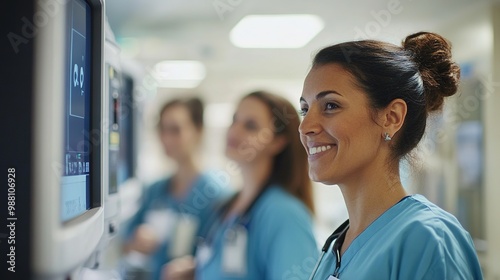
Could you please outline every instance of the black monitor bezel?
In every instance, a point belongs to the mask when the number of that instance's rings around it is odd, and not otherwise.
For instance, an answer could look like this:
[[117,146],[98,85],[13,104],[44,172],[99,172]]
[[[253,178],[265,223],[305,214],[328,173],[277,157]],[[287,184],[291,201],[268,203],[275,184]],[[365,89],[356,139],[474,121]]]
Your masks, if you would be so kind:
[[91,62],[92,74],[91,76],[92,86],[91,90],[92,92],[90,101],[91,105],[91,117],[90,121],[91,127],[91,135],[95,135],[91,140],[99,143],[92,143],[90,152],[90,156],[92,164],[92,171],[90,175],[90,197],[90,209],[102,206],[102,175],[101,148],[104,143],[101,143],[102,139],[102,127],[101,123],[102,115],[103,72],[103,48],[104,26],[102,21],[103,15],[103,3],[99,0],[85,0],[89,5],[91,9],[91,32],[92,36],[91,47],[92,60]]

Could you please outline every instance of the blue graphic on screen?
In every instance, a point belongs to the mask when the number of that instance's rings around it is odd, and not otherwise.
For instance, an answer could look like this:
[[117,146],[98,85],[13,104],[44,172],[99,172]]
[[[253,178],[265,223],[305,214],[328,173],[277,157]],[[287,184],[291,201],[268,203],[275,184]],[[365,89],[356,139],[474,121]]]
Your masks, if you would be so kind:
[[90,175],[91,165],[89,152],[91,139],[90,130],[90,71],[91,67],[90,38],[90,8],[88,4],[81,0],[68,1],[67,60],[67,80],[65,102],[65,141],[64,154],[65,168],[61,183],[61,220],[65,222],[80,215],[90,208]]

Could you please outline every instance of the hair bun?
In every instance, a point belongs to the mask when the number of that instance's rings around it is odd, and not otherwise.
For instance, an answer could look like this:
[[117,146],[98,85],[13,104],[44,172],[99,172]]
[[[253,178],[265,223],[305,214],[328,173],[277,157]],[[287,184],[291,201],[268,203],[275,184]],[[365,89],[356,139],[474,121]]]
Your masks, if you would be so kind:
[[460,76],[460,67],[452,60],[451,47],[451,43],[438,34],[427,32],[420,32],[407,36],[403,43],[404,49],[412,52],[413,61],[417,63],[419,68],[425,89],[426,106],[428,112],[439,110],[443,104],[444,98],[452,95],[457,92]]

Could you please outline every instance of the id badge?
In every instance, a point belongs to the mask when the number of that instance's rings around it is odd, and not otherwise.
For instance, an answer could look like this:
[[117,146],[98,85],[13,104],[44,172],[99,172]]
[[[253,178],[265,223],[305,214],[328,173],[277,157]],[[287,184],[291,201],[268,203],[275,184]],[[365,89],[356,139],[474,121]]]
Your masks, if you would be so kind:
[[247,249],[248,233],[245,227],[241,225],[235,225],[234,227],[227,230],[222,254],[222,268],[224,273],[228,275],[239,276],[243,276],[247,274]]
[[161,244],[162,243],[170,239],[178,219],[177,214],[173,211],[169,209],[153,209],[148,211],[145,217],[145,223],[153,229],[157,235],[158,238]]
[[202,242],[198,245],[196,253],[196,260],[200,267],[204,267],[209,261],[212,257],[213,253],[212,247],[208,244],[206,242]]
[[192,215],[186,214],[178,216],[177,222],[173,233],[168,252],[167,253],[170,258],[176,258],[188,255],[191,255],[196,241],[196,235],[199,225],[199,219]]
[[326,279],[329,280],[338,280],[340,279],[332,275],[331,275]]

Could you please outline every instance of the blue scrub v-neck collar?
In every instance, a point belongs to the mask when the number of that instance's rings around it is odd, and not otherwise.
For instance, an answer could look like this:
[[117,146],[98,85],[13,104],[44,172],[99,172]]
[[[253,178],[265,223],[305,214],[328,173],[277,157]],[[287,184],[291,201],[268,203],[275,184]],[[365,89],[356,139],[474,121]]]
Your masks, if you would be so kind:
[[167,196],[168,198],[176,203],[184,203],[190,200],[194,194],[194,190],[200,185],[199,183],[200,181],[203,177],[203,173],[199,173],[190,185],[188,190],[187,190],[185,195],[182,197],[177,197],[173,195],[172,196],[171,190],[172,192],[172,182],[173,176],[168,178],[166,184],[166,190]]
[[400,209],[406,205],[407,200],[414,195],[408,195],[403,198],[397,203],[388,209],[376,219],[362,232],[354,239],[341,257],[342,263],[339,273],[342,275],[342,271],[348,266],[350,262],[354,257],[366,243],[369,240],[373,237],[376,232],[377,232],[385,226],[395,217],[401,212]]

